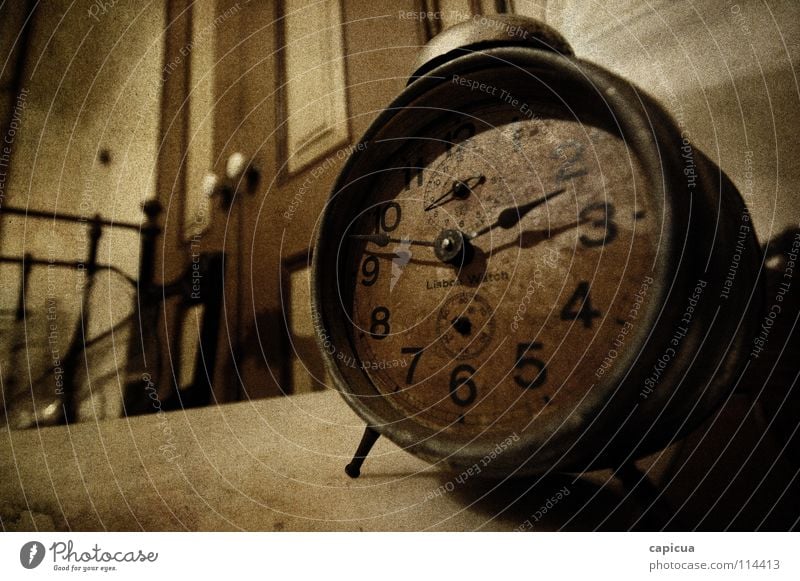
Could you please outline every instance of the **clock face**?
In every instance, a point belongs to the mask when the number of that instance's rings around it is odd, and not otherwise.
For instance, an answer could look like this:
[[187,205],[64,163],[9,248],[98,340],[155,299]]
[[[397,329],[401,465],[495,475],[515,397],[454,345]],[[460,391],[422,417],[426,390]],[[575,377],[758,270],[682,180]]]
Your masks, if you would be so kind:
[[401,414],[429,428],[465,438],[530,430],[539,422],[568,420],[575,408],[592,390],[604,388],[624,356],[637,349],[632,334],[647,323],[643,306],[657,273],[661,220],[643,168],[625,142],[612,131],[542,109],[527,113],[495,104],[444,117],[407,139],[393,155],[390,168],[380,167],[358,184],[357,202],[337,257],[346,264],[340,270],[339,301],[356,361],[344,362],[362,368],[377,393]]

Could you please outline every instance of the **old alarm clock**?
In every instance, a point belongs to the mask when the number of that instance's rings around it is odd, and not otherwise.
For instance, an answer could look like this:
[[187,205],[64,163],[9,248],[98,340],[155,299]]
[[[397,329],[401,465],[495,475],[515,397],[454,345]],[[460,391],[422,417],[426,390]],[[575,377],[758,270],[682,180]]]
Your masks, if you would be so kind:
[[448,469],[459,470],[481,463],[481,475],[515,475],[612,467],[659,449],[693,429],[723,402],[741,373],[760,308],[759,250],[748,212],[733,185],[654,100],[617,75],[575,57],[566,39],[543,23],[499,14],[451,27],[423,48],[406,89],[375,119],[339,175],[320,220],[313,264],[313,312],[317,335],[331,380],[368,427],[347,473],[355,478],[374,440],[382,434],[407,451]]

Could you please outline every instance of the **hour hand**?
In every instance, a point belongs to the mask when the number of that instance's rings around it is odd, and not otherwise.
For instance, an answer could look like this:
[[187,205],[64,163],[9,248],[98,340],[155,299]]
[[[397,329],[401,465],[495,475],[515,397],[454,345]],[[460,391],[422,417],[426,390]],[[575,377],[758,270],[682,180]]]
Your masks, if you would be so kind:
[[371,242],[381,247],[385,247],[391,243],[400,244],[408,244],[432,247],[434,246],[434,242],[415,240],[404,238],[394,238],[385,233],[376,233],[374,234],[352,234],[348,237],[358,240],[364,240],[368,242]]

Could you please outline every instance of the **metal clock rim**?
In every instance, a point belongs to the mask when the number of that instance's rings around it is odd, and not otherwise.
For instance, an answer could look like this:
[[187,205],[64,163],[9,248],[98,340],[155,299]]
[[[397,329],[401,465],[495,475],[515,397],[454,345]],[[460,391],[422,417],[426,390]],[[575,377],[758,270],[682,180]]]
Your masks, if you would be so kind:
[[[565,69],[584,78],[571,81],[604,87],[607,101],[616,118],[632,129],[623,129],[626,135],[644,131],[649,136],[653,135],[652,125],[648,126],[640,115],[633,115],[623,96],[639,98],[648,114],[655,114],[662,129],[673,130],[673,124],[658,106],[612,74],[597,66],[580,60],[534,49],[515,47],[497,47],[485,51],[472,53],[453,59],[416,80],[373,122],[361,141],[368,142],[391,122],[402,108],[441,84],[449,82],[450,75],[454,72],[466,74],[482,69],[490,69],[510,64],[525,69],[536,68],[546,74],[556,70],[564,73]],[[395,426],[390,430],[381,430],[381,424],[398,419],[384,417],[362,403],[340,371],[334,360],[326,356],[325,364],[338,389],[358,415],[405,449],[428,459],[443,459],[448,463],[460,466],[472,464],[483,450],[470,446],[470,452],[451,454],[451,444],[441,437],[420,441],[420,429],[405,430]],[[322,252],[315,252],[313,268],[315,279],[312,301],[324,330],[329,329],[324,301],[324,277],[321,273]],[[650,176],[657,167],[667,178],[673,174],[663,171],[663,159],[655,146],[646,139],[633,148]],[[666,232],[672,237],[673,212],[677,203],[674,194],[675,184],[665,183],[666,203],[664,214],[669,223]],[[348,160],[337,180],[333,191],[338,191],[363,153],[359,151]],[[327,205],[322,223],[318,231],[317,246],[325,239],[330,228],[328,217],[331,208]],[[674,264],[660,264],[658,270],[662,280],[673,272]],[[626,371],[635,353],[630,352],[624,363],[617,368]],[[655,306],[662,304],[663,292],[659,290],[660,295],[650,302]],[[608,376],[607,386],[617,383],[617,377]],[[669,237],[667,241],[671,251],[674,242]],[[648,320],[652,320],[654,307],[648,314]],[[662,285],[656,284],[658,290]]]

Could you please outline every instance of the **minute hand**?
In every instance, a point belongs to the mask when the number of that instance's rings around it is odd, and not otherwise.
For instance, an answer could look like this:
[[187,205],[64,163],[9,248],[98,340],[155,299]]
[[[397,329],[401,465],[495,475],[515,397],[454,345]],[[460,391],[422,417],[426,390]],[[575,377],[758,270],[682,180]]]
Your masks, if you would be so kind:
[[508,207],[501,211],[496,221],[492,224],[486,226],[470,235],[469,238],[474,239],[498,227],[505,229],[509,229],[514,227],[520,222],[522,218],[535,208],[545,203],[549,200],[565,192],[567,189],[560,189],[549,193],[535,200],[519,206]]

